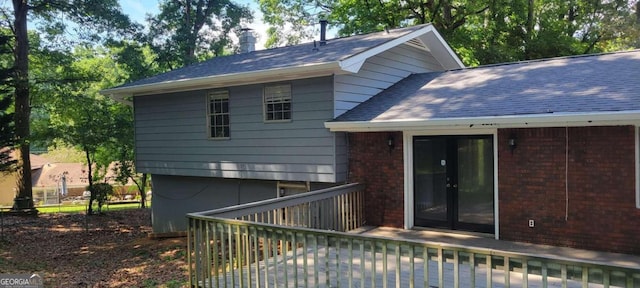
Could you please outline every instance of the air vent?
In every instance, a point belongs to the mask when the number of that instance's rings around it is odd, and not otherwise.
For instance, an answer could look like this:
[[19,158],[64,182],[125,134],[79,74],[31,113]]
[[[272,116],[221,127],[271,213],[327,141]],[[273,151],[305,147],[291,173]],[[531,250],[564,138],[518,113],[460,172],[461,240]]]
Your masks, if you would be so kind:
[[425,50],[429,50],[423,43],[422,41],[417,38],[414,38],[404,43],[410,46]]

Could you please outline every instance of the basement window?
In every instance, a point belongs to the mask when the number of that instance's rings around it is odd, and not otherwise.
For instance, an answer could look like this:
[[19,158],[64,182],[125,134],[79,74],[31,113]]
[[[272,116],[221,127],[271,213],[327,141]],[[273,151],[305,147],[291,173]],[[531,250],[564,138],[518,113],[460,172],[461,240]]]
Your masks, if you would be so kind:
[[210,138],[219,139],[225,139],[230,137],[229,110],[229,94],[227,90],[210,91],[208,95],[209,107],[209,124]]
[[292,98],[291,91],[291,84],[279,84],[277,85],[271,85],[265,86],[264,91],[263,103],[264,105],[264,118],[265,122],[274,122],[291,121],[291,102]]

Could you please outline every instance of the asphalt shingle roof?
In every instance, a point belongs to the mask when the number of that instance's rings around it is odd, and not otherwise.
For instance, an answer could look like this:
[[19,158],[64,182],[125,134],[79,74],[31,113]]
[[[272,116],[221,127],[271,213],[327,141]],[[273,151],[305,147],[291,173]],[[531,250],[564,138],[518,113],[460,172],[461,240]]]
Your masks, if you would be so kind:
[[389,32],[380,32],[326,40],[326,45],[320,46],[320,42],[313,42],[297,45],[256,51],[226,56],[217,57],[172,71],[122,85],[116,88],[129,87],[173,81],[230,74],[243,73],[264,70],[326,63],[342,60],[422,28],[430,24],[421,25],[389,30]]
[[624,52],[550,59],[471,68],[437,73],[414,74],[410,76],[335,119],[336,122],[360,121],[420,120],[468,117],[485,117],[553,113],[581,113],[619,111],[640,111],[640,50]]

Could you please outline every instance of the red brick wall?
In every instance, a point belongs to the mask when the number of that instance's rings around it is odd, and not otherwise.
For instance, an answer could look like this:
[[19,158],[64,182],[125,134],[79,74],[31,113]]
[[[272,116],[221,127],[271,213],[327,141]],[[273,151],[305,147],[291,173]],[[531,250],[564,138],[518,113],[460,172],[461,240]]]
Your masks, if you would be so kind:
[[[401,132],[389,133],[385,132],[377,133],[349,133],[349,157],[350,173],[349,178],[350,182],[357,182],[365,184],[365,214],[367,225],[375,225],[395,227],[403,227],[404,221],[404,179],[403,156],[403,140]],[[395,146],[393,150],[388,149],[387,141],[389,136],[393,136]]]
[[[568,129],[568,169],[565,170],[566,128],[500,129],[498,133],[499,173],[499,219],[501,239],[624,253],[640,254],[640,210],[635,207],[635,155],[634,126],[613,126],[609,127],[577,127]],[[511,134],[517,136],[517,148],[511,153],[507,144]],[[566,207],[565,179],[568,179],[568,218]],[[528,219],[535,219],[535,228],[528,228]]]

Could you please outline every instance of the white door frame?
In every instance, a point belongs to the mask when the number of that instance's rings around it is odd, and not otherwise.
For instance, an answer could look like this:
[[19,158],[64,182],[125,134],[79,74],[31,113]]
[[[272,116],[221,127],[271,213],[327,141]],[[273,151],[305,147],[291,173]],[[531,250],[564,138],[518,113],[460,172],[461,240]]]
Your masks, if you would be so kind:
[[417,130],[403,131],[404,167],[405,182],[404,185],[404,229],[412,229],[414,226],[414,198],[413,159],[413,138],[416,136],[434,136],[457,135],[493,135],[494,173],[494,213],[495,239],[499,239],[499,230],[498,175],[498,136],[497,129],[454,129],[450,130]]

